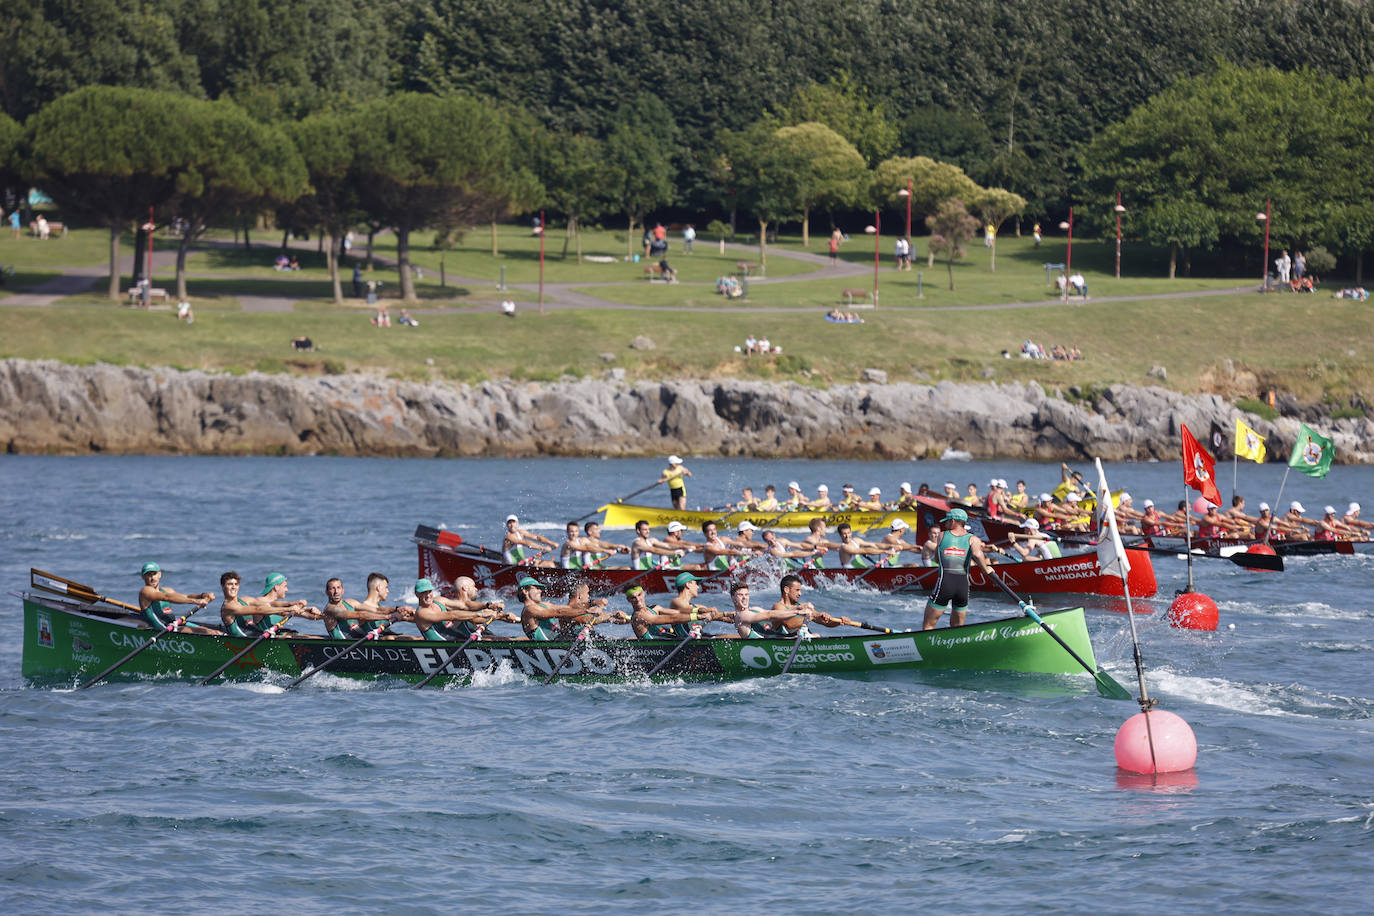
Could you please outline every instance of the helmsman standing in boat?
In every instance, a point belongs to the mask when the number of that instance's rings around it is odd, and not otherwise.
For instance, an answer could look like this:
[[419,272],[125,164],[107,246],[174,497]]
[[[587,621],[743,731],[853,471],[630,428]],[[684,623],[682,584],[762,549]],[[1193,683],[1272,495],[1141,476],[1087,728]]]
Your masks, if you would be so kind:
[[923,629],[935,629],[944,611],[950,610],[950,626],[964,625],[969,599],[969,572],[972,562],[976,561],[985,574],[991,578],[994,574],[991,564],[984,552],[982,540],[967,531],[968,516],[964,509],[953,508],[941,521],[949,523],[948,529],[936,533],[925,543],[926,550],[933,552],[939,572],[934,592],[926,605]]

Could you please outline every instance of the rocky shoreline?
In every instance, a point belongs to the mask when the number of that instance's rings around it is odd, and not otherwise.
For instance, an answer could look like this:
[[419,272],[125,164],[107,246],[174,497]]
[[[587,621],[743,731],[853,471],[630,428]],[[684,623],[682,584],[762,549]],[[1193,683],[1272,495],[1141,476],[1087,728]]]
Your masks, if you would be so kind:
[[1273,423],[1243,413],[1217,395],[1183,395],[1160,388],[1115,385],[1089,399],[1055,396],[1036,385],[863,383],[826,389],[734,379],[626,382],[612,369],[605,378],[539,383],[498,380],[477,385],[409,382],[364,375],[303,377],[255,374],[239,375],[11,359],[0,361],[0,441],[9,454],[288,454],[292,455],[520,457],[544,455],[658,456],[671,452],[699,455],[880,459],[935,458],[952,448],[978,459],[1067,460],[1099,456],[1107,460],[1177,460],[1183,422],[1202,439],[1216,423],[1229,437],[1238,415],[1267,438],[1271,460],[1284,460],[1297,436],[1299,418],[1334,438],[1339,463],[1374,463],[1374,421],[1365,418],[1330,421],[1298,406]]

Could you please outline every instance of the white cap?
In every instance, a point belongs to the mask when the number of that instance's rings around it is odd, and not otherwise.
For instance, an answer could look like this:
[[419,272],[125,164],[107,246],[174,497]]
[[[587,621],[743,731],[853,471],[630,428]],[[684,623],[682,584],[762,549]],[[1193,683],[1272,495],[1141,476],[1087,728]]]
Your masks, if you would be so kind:
[[899,517],[891,523],[891,529],[895,531],[898,530],[903,530],[909,528],[909,524]]
[[673,520],[668,523],[667,528],[668,532],[680,531],[685,530],[685,524],[679,521]]
[[945,489],[956,489],[957,491],[957,486],[952,482],[947,482],[943,485]]
[[513,521],[518,521],[518,517],[514,514],[509,514],[505,520],[507,523]]
[[1150,498],[1146,498],[1143,503],[1143,507],[1151,507],[1155,506],[1155,502]]
[[1328,505],[1324,507],[1324,514],[1328,514],[1332,515],[1336,514],[1336,510],[1334,506]]
[[842,487],[842,491],[847,492],[853,492],[853,486],[847,484]]
[[1306,512],[1305,506],[1304,508],[1299,501],[1294,500],[1290,504],[1290,510],[1294,510],[1300,513]]
[[1206,511],[1214,510],[1219,508],[1219,505],[1205,498],[1201,499]]
[[1348,507],[1345,514],[1349,515],[1357,513],[1360,511],[1360,504],[1357,502],[1351,502]]
[[903,482],[900,486],[900,492],[912,492],[912,485],[908,482]]
[[1066,502],[1076,502],[1080,501],[1080,497],[1078,493],[1074,492],[1067,493]]
[[1261,512],[1266,511],[1271,511],[1270,505],[1266,502],[1261,502],[1259,505],[1259,509]]
[[794,490],[801,490],[800,483],[793,481],[788,483],[788,488]]
[[1008,489],[1008,483],[1006,479],[999,478],[998,484],[1000,488],[1004,489]]
[[1034,518],[1028,516],[1021,524],[1022,528],[1037,529],[1040,527],[1038,521]]
[[1000,485],[998,479],[994,478],[989,481],[989,488],[996,488]]
[[1125,502],[1132,501],[1131,495],[1127,492],[1123,492],[1119,498],[1119,502]]
[[820,484],[817,488],[818,492],[828,492],[828,486],[825,484]]
[[1052,496],[1048,493],[1041,493],[1038,499],[1039,502],[1052,502]]
[[868,495],[873,496],[881,494],[881,490],[877,487],[873,487],[868,491]]
[[668,459],[668,463],[672,465],[683,464],[683,459],[676,455],[671,455]]
[[756,526],[751,522],[747,520],[739,522],[738,529],[740,532],[756,530]]

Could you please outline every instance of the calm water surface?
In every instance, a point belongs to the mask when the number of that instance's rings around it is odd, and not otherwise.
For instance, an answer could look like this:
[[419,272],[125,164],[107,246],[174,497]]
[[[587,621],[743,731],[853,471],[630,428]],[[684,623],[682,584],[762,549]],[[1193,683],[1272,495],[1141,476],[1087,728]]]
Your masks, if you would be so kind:
[[[490,678],[473,688],[416,693],[321,676],[287,694],[273,683],[205,687],[132,681],[81,692],[26,687],[19,675],[19,599],[6,593],[0,614],[13,638],[0,647],[0,910],[7,912],[434,912],[769,911],[884,913],[939,907],[945,910],[1366,912],[1374,828],[1374,555],[1289,560],[1285,574],[1249,573],[1225,562],[1200,562],[1197,586],[1219,602],[1223,628],[1209,635],[1170,629],[1161,613],[1186,576],[1182,561],[1158,560],[1161,595],[1137,607],[1150,690],[1192,724],[1201,745],[1197,770],[1156,788],[1116,771],[1111,741],[1135,705],[1099,699],[1086,677],[1026,678],[969,674],[869,680],[796,676],[718,685],[544,687],[515,676]],[[325,578],[339,574],[356,596],[371,569],[388,573],[399,596],[415,578],[414,525],[444,523],[475,543],[495,544],[506,512],[548,531],[656,478],[661,462],[624,460],[452,461],[417,460],[0,457],[0,579],[9,594],[26,588],[31,565],[132,600],[140,563],[155,558],[178,590],[212,590],[229,567],[254,584],[272,570],[287,572],[295,595],[318,599]],[[689,502],[715,506],[746,485],[881,485],[1025,479],[1038,492],[1059,479],[1049,464],[690,461]],[[1374,505],[1374,469],[1337,467],[1326,480],[1290,479],[1283,501]],[[1100,660],[1121,682],[1134,683],[1125,615],[1089,597],[1089,624]],[[918,620],[920,600],[839,589],[817,596],[820,607],[907,626]],[[1109,466],[1113,486],[1171,504],[1184,496],[1177,464]],[[1273,503],[1283,468],[1241,468],[1241,493]],[[1015,609],[994,596],[975,596],[972,619],[1004,616]]]

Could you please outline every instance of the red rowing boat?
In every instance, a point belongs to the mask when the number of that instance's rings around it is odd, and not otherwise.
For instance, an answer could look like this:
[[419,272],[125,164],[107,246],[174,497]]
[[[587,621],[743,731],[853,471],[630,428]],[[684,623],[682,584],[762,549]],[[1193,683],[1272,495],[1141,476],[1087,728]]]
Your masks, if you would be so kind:
[[[506,564],[497,552],[464,543],[451,533],[420,525],[412,539],[418,545],[419,576],[450,584],[459,577],[471,577],[480,587],[502,591],[513,591],[520,576],[533,575],[554,594],[565,594],[575,582],[587,580],[594,593],[612,593],[633,582],[651,593],[672,593],[672,580],[681,569],[638,570],[620,567],[569,570]],[[915,566],[882,566],[874,568],[795,569],[783,570],[762,556],[733,571],[696,571],[705,590],[725,591],[730,581],[741,576],[776,579],[787,571],[799,575],[808,587],[830,584],[855,583],[881,591],[931,591],[938,576],[938,568]],[[1100,573],[1094,551],[1053,559],[997,564],[995,570],[1015,592],[1030,594],[1072,593],[1124,596],[1121,578]],[[1156,594],[1157,586],[1150,555],[1144,550],[1128,549],[1130,566],[1129,583],[1131,597],[1148,597]],[[999,586],[975,567],[970,573],[970,586],[975,591],[999,592]]]

